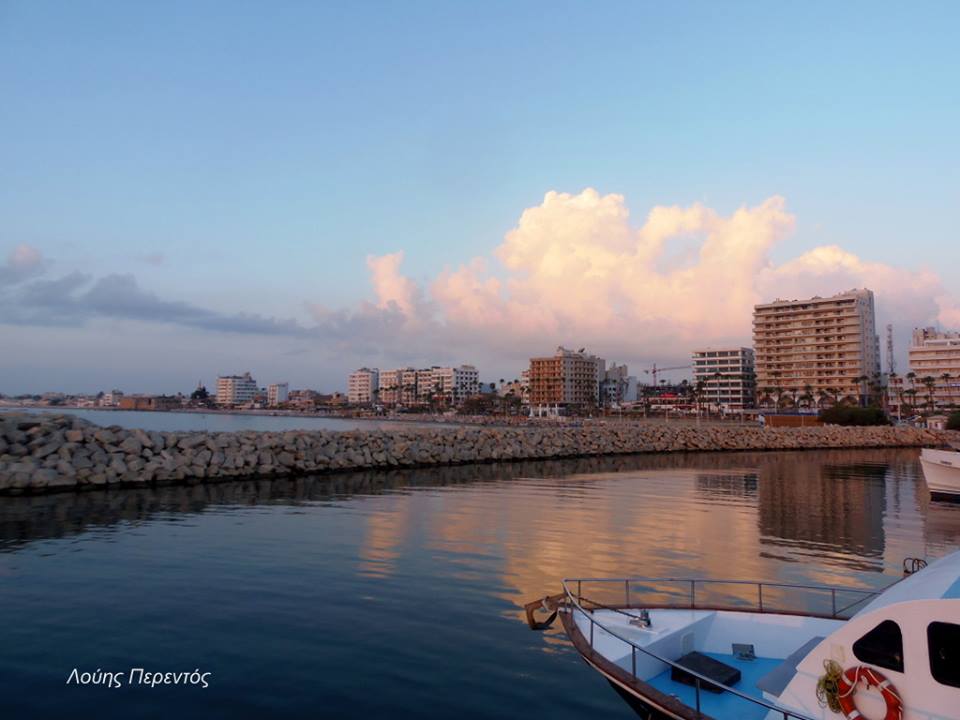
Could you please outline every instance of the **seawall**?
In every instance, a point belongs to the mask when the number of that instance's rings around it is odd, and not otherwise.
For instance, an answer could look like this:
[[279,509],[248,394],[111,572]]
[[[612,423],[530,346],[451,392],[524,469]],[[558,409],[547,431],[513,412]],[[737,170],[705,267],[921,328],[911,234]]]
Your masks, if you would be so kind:
[[960,440],[960,433],[900,427],[862,427],[768,428],[714,425],[618,424],[579,427],[487,428],[483,427],[425,428],[394,430],[244,432],[226,433],[190,432],[161,432],[98,427],[76,417],[65,415],[0,414],[0,495],[80,490],[108,486],[147,486],[157,484],[190,484],[247,478],[263,478],[380,468],[420,467],[477,463],[648,453],[849,448],[917,447]]

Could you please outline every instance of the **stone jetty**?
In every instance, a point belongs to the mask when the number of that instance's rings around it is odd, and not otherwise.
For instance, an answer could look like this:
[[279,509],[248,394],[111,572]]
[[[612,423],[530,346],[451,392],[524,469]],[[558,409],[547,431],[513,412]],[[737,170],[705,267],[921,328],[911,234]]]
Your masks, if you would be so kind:
[[821,427],[776,429],[744,426],[631,423],[596,424],[579,427],[444,427],[395,430],[240,432],[162,432],[96,426],[71,415],[0,413],[0,495],[80,490],[108,486],[147,486],[157,484],[190,484],[247,478],[264,478],[381,468],[401,468],[645,453],[850,448],[918,447],[960,440],[960,433],[900,427]]

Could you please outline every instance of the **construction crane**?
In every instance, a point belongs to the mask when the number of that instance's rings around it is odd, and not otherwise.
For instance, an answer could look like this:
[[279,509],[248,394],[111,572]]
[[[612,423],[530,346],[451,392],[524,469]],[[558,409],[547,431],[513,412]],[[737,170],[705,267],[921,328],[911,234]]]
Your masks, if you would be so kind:
[[693,367],[693,365],[664,367],[659,367],[654,364],[651,368],[643,370],[646,373],[652,375],[653,381],[653,385],[657,387],[658,381],[657,377],[659,373],[674,370],[689,369]]

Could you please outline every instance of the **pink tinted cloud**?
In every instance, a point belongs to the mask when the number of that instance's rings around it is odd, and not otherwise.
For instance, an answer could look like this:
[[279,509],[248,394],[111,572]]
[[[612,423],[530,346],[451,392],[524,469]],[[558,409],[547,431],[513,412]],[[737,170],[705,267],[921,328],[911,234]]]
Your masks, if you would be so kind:
[[[778,265],[771,260],[771,250],[791,236],[797,222],[782,197],[772,196],[759,204],[724,215],[700,204],[652,208],[640,226],[633,225],[624,196],[587,189],[577,195],[550,191],[539,205],[526,209],[489,258],[475,258],[454,269],[446,269],[424,289],[402,273],[403,252],[367,259],[379,308],[397,308],[410,324],[424,330],[423,342],[448,343],[452,337],[466,346],[523,348],[524,352],[545,351],[561,342],[590,345],[601,352],[638,356],[686,356],[694,345],[750,341],[753,305],[777,298],[832,294],[858,286],[874,289],[882,319],[910,326],[937,321],[960,325],[960,310],[934,271],[905,269],[866,260],[836,246],[818,247]],[[679,249],[685,253],[679,258],[670,255]]]

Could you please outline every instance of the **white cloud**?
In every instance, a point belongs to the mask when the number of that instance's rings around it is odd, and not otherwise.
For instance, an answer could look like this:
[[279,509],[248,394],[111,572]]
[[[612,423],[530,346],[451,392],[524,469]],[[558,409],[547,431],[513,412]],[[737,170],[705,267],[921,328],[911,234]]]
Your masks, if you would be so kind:
[[540,205],[527,209],[489,258],[475,258],[457,268],[444,270],[429,286],[427,294],[401,272],[402,252],[368,260],[379,307],[397,307],[411,327],[429,328],[435,335],[422,341],[447,346],[453,337],[464,353],[506,348],[520,355],[548,351],[559,343],[587,346],[610,357],[685,358],[694,346],[732,342],[750,343],[753,305],[775,299],[832,294],[859,286],[875,290],[881,322],[894,322],[902,332],[932,322],[960,324],[960,310],[934,271],[904,269],[863,259],[836,246],[818,247],[776,266],[770,252],[792,234],[796,223],[783,198],[776,195],[753,207],[743,207],[726,216],[701,204],[653,208],[639,227],[632,225],[624,197],[588,189],[578,194],[548,192]]

